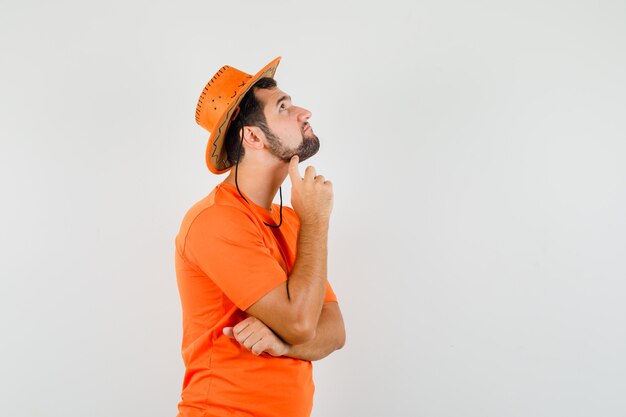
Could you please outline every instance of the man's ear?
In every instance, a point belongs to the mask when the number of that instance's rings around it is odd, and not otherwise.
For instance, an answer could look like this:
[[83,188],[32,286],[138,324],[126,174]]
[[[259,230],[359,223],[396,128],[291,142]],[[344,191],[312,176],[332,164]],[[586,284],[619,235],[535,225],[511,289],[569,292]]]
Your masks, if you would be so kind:
[[263,140],[265,136],[263,132],[259,127],[255,126],[244,126],[243,133],[243,139],[247,146],[256,149],[263,149]]

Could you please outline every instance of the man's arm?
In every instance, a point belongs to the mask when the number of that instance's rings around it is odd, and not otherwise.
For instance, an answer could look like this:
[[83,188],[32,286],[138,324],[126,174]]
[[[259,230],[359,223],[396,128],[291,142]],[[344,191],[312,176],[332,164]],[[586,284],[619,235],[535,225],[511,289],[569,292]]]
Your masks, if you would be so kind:
[[224,328],[223,333],[229,337],[233,338],[257,356],[264,353],[274,356],[286,356],[298,359],[312,361],[318,360],[343,347],[345,343],[345,330],[342,315],[337,302],[324,303],[316,331],[316,335],[313,340],[299,345],[290,345],[281,340],[268,326],[253,316],[247,318],[233,327]]
[[306,167],[304,178],[300,177],[298,170],[298,157],[296,156],[290,161],[289,172],[292,184],[292,204],[300,220],[296,258],[288,280],[284,284],[279,285],[246,309],[247,313],[257,318],[267,325],[286,342],[290,344],[303,344],[316,338],[316,330],[322,309],[326,286],[328,228],[333,196],[332,191],[332,184],[321,175],[317,175],[313,166]]
[[323,306],[318,324],[315,338],[308,342],[297,345],[289,345],[289,350],[284,356],[311,361],[315,361],[323,358],[329,355],[333,352],[343,347],[345,343],[345,329],[342,315],[337,302],[325,302]]

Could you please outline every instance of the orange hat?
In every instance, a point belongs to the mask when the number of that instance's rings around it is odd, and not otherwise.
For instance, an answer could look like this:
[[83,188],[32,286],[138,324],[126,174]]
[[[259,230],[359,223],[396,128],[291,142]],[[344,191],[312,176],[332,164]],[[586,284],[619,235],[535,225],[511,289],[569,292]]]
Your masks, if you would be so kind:
[[206,163],[212,173],[221,174],[228,170],[231,166],[227,158],[227,153],[224,144],[226,133],[232,120],[239,112],[239,104],[244,96],[258,79],[265,77],[273,78],[281,57],[279,56],[273,60],[253,76],[229,66],[223,66],[206,85],[199,98],[195,117],[198,124],[210,132],[206,153]]

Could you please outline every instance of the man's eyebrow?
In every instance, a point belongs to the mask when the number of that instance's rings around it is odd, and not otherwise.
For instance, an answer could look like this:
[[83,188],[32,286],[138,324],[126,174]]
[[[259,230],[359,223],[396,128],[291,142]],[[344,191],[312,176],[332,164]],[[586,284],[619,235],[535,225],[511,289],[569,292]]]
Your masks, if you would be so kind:
[[282,101],[288,100],[291,101],[291,97],[288,95],[284,95],[277,101],[275,106],[278,107]]

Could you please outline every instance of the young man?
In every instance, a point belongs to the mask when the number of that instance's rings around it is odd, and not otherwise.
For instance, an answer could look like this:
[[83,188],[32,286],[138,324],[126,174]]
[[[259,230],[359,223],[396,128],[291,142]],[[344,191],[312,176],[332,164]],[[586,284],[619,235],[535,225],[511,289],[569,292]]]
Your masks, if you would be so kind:
[[[196,111],[196,122],[210,132],[206,155],[207,167],[216,175],[230,170],[230,174],[205,197],[194,205],[185,216],[175,243],[176,272],[183,313],[182,355],[186,368],[178,417],[239,416],[305,417],[310,415],[313,400],[312,361],[323,358],[343,346],[345,339],[344,324],[335,294],[327,280],[327,236],[333,200],[332,184],[308,165],[302,178],[297,164],[318,152],[319,141],[309,123],[311,112],[292,103],[290,97],[278,88],[273,78],[280,56],[253,76],[228,66],[221,68],[202,91]],[[282,205],[282,190],[280,207],[271,202],[288,174],[292,185],[292,208]]]

